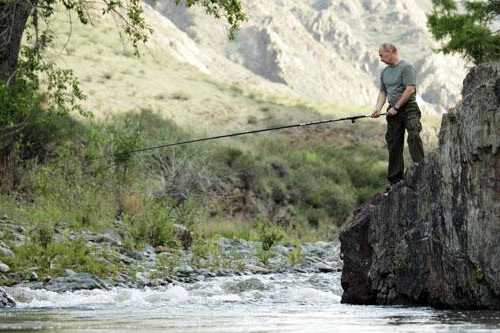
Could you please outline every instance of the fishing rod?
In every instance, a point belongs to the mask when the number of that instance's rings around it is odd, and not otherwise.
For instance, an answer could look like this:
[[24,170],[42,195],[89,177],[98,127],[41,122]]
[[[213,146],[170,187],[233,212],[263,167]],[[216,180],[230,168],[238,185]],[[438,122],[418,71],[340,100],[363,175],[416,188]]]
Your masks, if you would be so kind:
[[[359,115],[355,116],[333,119],[329,119],[304,123],[293,124],[267,128],[234,133],[202,138],[183,141],[148,147],[131,150],[126,152],[128,154],[136,153],[159,149],[188,144],[231,137],[235,137],[245,135],[285,129],[318,125],[337,122],[346,121],[350,120],[353,124],[357,119],[368,118],[372,115]],[[387,114],[385,113],[381,113],[380,116]]]

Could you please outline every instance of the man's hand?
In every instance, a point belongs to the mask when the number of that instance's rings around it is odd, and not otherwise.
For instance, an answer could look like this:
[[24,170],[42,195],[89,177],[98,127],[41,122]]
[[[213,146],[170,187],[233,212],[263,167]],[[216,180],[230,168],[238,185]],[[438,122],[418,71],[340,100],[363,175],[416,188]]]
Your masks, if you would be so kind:
[[380,110],[375,110],[371,115],[372,118],[378,118],[380,116],[381,112]]
[[387,111],[387,115],[390,116],[395,116],[398,112],[397,110],[392,107]]

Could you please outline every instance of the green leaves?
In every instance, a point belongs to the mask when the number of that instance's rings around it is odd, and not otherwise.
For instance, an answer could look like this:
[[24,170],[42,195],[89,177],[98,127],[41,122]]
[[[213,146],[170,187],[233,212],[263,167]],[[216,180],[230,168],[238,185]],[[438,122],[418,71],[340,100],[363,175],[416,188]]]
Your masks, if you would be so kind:
[[474,1],[465,1],[464,6],[464,10],[461,11],[454,0],[433,0],[434,7],[432,14],[428,16],[428,25],[433,36],[439,41],[444,41],[444,46],[439,50],[446,54],[451,53],[457,53],[462,54],[464,58],[477,64],[492,61],[498,61],[500,58],[500,38],[499,31],[491,31],[491,24],[500,14],[500,0]]
[[229,31],[229,38],[233,39],[242,22],[244,22],[247,18],[243,10],[240,0],[175,0],[177,4],[184,3],[188,7],[195,5],[200,5],[206,9],[207,14],[211,15],[217,18],[225,17],[230,26]]
[[443,12],[450,13],[451,11],[455,11],[457,8],[457,6],[454,0],[432,0],[435,10],[445,11]]

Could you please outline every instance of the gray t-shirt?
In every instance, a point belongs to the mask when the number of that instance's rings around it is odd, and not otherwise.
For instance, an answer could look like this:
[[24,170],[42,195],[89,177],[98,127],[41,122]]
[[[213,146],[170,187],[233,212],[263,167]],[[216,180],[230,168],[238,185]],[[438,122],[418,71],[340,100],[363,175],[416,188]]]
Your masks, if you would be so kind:
[[[401,96],[406,87],[411,85],[416,86],[416,73],[415,68],[411,64],[404,60],[400,60],[398,64],[394,65],[389,65],[381,72],[380,81],[380,90],[385,92],[390,105],[395,105]],[[407,102],[411,102],[416,100],[414,93]]]

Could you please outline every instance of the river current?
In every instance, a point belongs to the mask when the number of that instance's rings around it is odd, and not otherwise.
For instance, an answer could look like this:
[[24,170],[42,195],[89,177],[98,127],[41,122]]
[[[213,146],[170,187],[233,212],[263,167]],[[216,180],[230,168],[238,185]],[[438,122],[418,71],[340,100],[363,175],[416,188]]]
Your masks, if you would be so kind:
[[94,333],[137,332],[189,332],[211,333],[234,332],[309,332],[313,333],[332,332],[500,332],[500,312],[441,311],[428,308],[341,305],[340,273],[318,273],[314,274],[278,274],[213,278],[192,284],[178,284],[159,289],[131,289],[117,288],[110,290],[101,290],[55,293],[43,290],[12,288],[8,290],[18,303],[17,309],[0,309],[0,332],[90,332]]

